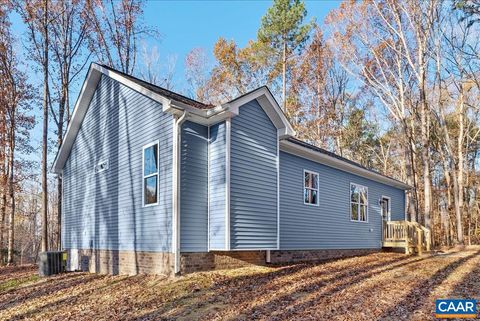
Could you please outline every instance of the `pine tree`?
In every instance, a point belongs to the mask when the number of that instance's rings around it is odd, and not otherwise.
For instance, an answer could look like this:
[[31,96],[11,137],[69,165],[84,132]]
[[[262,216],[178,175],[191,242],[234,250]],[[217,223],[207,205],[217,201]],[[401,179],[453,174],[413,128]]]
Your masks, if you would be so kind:
[[282,83],[282,92],[283,108],[285,109],[286,103],[287,79],[286,81],[287,74],[288,62],[292,55],[297,50],[301,49],[308,39],[310,32],[314,25],[314,21],[304,24],[307,13],[304,2],[299,0],[275,0],[273,6],[269,8],[266,14],[262,19],[260,28],[257,35],[258,40],[257,43],[265,54],[265,60],[273,63],[274,68],[273,74],[278,74],[281,67]]

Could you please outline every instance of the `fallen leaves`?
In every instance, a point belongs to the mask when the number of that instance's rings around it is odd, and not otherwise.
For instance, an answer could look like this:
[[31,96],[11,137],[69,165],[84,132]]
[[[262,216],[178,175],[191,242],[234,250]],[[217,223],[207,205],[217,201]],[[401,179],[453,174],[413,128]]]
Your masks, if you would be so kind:
[[380,253],[316,264],[298,264],[281,267],[253,267],[231,270],[196,273],[173,279],[169,279],[152,276],[112,276],[81,273],[70,273],[39,279],[33,266],[0,268],[0,320],[7,320],[162,320],[393,320],[424,320],[433,319],[434,299],[457,297],[476,298],[480,292],[480,247],[465,251],[457,251],[443,255],[413,257],[392,253]]

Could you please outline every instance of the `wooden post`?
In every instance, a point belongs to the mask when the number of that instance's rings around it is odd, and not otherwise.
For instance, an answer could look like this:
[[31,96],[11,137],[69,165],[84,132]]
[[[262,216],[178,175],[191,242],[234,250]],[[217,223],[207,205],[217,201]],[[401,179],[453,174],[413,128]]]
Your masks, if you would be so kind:
[[417,253],[418,255],[422,255],[422,237],[423,239],[422,235],[423,231],[421,229],[417,228],[416,227],[417,243]]

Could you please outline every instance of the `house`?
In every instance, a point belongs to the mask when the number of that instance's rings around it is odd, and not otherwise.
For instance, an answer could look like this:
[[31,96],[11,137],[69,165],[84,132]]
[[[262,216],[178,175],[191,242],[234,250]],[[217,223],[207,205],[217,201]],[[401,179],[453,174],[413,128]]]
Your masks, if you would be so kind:
[[312,260],[362,254],[409,241],[405,219],[405,193],[410,187],[402,182],[380,174],[334,154],[296,139],[294,131],[268,89],[262,87],[219,106],[210,106],[156,86],[102,65],[92,63],[84,82],[62,145],[53,164],[53,171],[63,177],[62,248],[68,252],[68,270],[88,269],[93,272],[130,274],[143,273],[167,274],[245,265]]

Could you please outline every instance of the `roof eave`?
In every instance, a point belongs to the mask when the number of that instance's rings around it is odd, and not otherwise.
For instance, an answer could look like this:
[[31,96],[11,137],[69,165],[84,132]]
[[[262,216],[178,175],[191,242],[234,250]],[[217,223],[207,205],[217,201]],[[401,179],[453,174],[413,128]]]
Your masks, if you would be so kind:
[[318,162],[322,164],[372,180],[391,186],[404,190],[410,190],[412,187],[400,181],[394,179],[358,166],[349,163],[333,157],[294,143],[286,140],[280,140],[280,149],[285,152],[304,158]]

